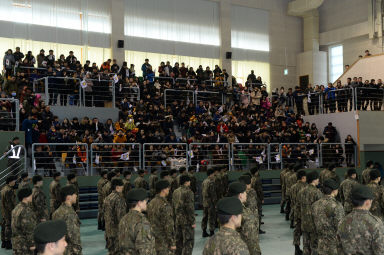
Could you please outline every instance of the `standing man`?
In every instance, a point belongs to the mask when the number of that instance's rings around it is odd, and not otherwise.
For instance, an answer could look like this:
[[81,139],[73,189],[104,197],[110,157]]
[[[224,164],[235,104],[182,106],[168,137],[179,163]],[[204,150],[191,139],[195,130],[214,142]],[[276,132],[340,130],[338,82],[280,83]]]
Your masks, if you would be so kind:
[[[203,231],[202,236],[206,237],[214,235],[215,226],[216,222],[215,207],[217,200],[217,196],[215,182],[215,178],[214,169],[210,168],[207,172],[208,177],[203,181],[202,186],[203,211],[203,216],[201,224],[201,227]],[[207,225],[209,222],[209,226],[210,234],[207,233]]]
[[337,246],[337,239],[335,238],[337,233],[337,228],[339,224],[344,217],[344,210],[340,202],[339,203],[336,199],[338,192],[339,185],[334,179],[328,179],[323,182],[323,192],[325,196],[319,200],[312,204],[312,208],[313,222],[316,228],[316,234],[318,238],[318,244],[317,255],[338,255]]
[[104,210],[104,202],[105,198],[109,196],[112,192],[112,179],[114,179],[116,175],[117,174],[113,171],[110,171],[107,175],[107,182],[104,186],[102,190],[102,198],[103,207],[102,205],[103,211],[103,219],[104,221],[103,226],[105,227]]
[[217,212],[220,225],[220,229],[217,234],[210,238],[206,244],[203,251],[203,255],[225,254],[228,255],[248,255],[250,254],[247,246],[237,231],[237,229],[241,227],[242,220],[243,206],[239,199],[234,197],[226,197],[218,201],[217,206]]
[[130,254],[147,255],[156,255],[155,244],[155,239],[152,228],[147,218],[143,213],[147,210],[148,195],[146,189],[133,189],[129,191],[126,197],[128,205],[129,210],[127,214],[120,220],[118,231],[118,235],[119,249],[122,255]]
[[38,224],[34,232],[33,236],[36,248],[36,254],[41,255],[63,255],[67,246],[67,242],[66,242],[65,238],[67,234],[67,227],[65,222],[61,220],[55,221],[49,221]]
[[32,181],[34,186],[32,192],[32,207],[37,219],[37,223],[43,222],[49,219],[48,216],[48,210],[46,202],[46,196],[43,191],[41,187],[43,186],[43,180],[42,176],[38,175],[34,175],[36,176],[33,176]]
[[20,202],[14,209],[12,212],[12,237],[13,255],[33,255],[35,248],[33,237],[34,230],[37,224],[36,216],[32,209],[30,205],[32,201],[32,190],[29,188],[21,188],[18,193],[18,198]]
[[369,183],[370,181],[370,174],[369,174],[372,169],[374,168],[374,164],[373,161],[369,160],[366,164],[366,168],[367,169],[363,170],[362,175],[362,184],[366,184],[365,185]]
[[73,185],[75,187],[77,198],[76,203],[74,205],[74,210],[77,212],[75,213],[79,213],[80,209],[79,204],[79,186],[77,180],[76,175],[72,173],[69,173],[67,177],[67,185]]
[[258,220],[259,222],[259,218],[257,204],[257,196],[256,192],[251,186],[251,174],[249,173],[247,173],[239,177],[239,182],[244,183],[246,186],[247,199],[245,203],[245,206],[249,209],[250,209],[257,219],[257,225],[259,225]]
[[288,221],[290,219],[291,209],[292,209],[291,205],[290,196],[289,198],[290,189],[297,181],[297,176],[293,169],[294,165],[290,163],[289,163],[287,167],[288,167],[288,171],[284,176],[285,189],[286,189],[285,193],[286,195],[287,205],[285,209],[285,215],[286,213],[285,219]]
[[29,179],[28,173],[24,172],[25,173],[22,173],[20,177],[20,181],[18,185],[18,189],[21,190],[19,189],[25,188],[30,186],[30,177]]
[[320,190],[317,189],[317,185],[319,184],[319,175],[316,171],[312,171],[306,175],[308,185],[299,192],[297,200],[299,201],[300,212],[301,222],[301,227],[303,238],[303,254],[306,255],[316,254],[317,246],[317,238],[315,228],[313,223],[312,214],[312,204],[323,197],[323,195]]
[[374,196],[370,188],[362,185],[356,185],[352,191],[352,200],[354,207],[353,211],[343,219],[338,227],[337,236],[339,244],[338,254],[362,254],[367,255],[384,254],[384,226],[382,221],[377,217],[371,214],[369,211],[371,207]]
[[68,232],[66,236],[66,240],[68,244],[67,248],[64,254],[67,255],[82,255],[82,250],[80,236],[80,221],[76,213],[73,208],[73,204],[75,204],[77,199],[76,190],[73,185],[68,185],[61,188],[60,193],[62,199],[62,203],[60,207],[52,214],[52,220],[62,220],[66,222]]
[[49,186],[50,196],[50,214],[52,218],[53,211],[54,212],[58,209],[61,204],[62,201],[60,192],[61,188],[60,181],[61,177],[61,173],[59,172],[54,172],[53,177],[53,179]]
[[159,178],[157,174],[157,168],[152,168],[151,170],[151,174],[149,178],[149,184],[150,196],[151,200],[156,194],[156,191],[155,186],[156,182],[160,179]]
[[261,177],[259,173],[259,168],[257,167],[253,168],[252,167],[251,172],[252,176],[251,183],[252,188],[255,189],[255,190],[257,194],[258,204],[259,224],[259,233],[261,234],[265,234],[265,231],[264,231],[260,229],[262,213],[262,205],[264,202],[264,193],[262,187],[262,181]]
[[1,193],[1,213],[2,217],[1,232],[1,236],[2,246],[0,247],[7,249],[7,250],[12,249],[11,237],[12,237],[11,221],[12,217],[12,211],[16,205],[16,198],[14,188],[17,178],[16,176],[9,176],[6,180],[6,185],[2,188]]
[[105,198],[104,203],[105,230],[105,236],[108,250],[110,255],[118,255],[118,239],[117,235],[118,227],[120,221],[126,213],[127,209],[126,208],[126,204],[125,199],[122,194],[124,185],[122,180],[117,178],[112,180],[112,188],[113,192],[109,196]]
[[140,169],[142,170],[139,170],[138,174],[139,176],[135,179],[134,183],[134,187],[137,188],[143,188],[147,190],[148,188],[148,183],[144,178],[144,170]]
[[102,192],[103,188],[108,181],[107,178],[108,171],[104,170],[103,170],[100,175],[101,176],[97,183],[98,201],[98,230],[105,230],[104,220],[103,205],[103,197]]
[[369,184],[367,185],[371,190],[374,195],[371,208],[370,207],[370,212],[375,216],[379,218],[383,221],[384,219],[384,187],[379,184],[381,179],[380,171],[376,169],[370,171],[370,178],[371,180]]
[[131,189],[132,188],[131,181],[131,171],[127,170],[125,172],[124,170],[123,177],[124,177],[123,180],[123,186],[124,184],[123,191],[123,197],[126,198],[128,193]]
[[156,191],[157,193],[154,199],[152,199],[148,205],[147,214],[152,227],[155,238],[155,242],[156,250],[157,255],[169,255],[174,253],[176,249],[176,243],[174,229],[174,223],[173,210],[167,199],[169,193],[170,185],[168,181],[164,180],[161,180],[156,183]]
[[320,174],[319,180],[321,185],[322,186],[325,180],[329,179],[333,179],[338,183],[340,184],[340,179],[336,173],[336,165],[334,164],[329,164],[327,168],[323,170]]
[[7,167],[10,174],[17,176],[21,166],[20,158],[23,156],[24,152],[21,147],[14,148],[19,145],[20,145],[20,141],[19,137],[14,137],[10,143],[10,144],[6,149],[5,153],[11,150],[13,151],[9,154],[8,155],[8,160]]
[[357,176],[356,170],[354,169],[349,169],[347,172],[347,179],[344,180],[341,184],[339,190],[339,197],[341,202],[344,207],[344,210],[346,215],[350,213],[352,211],[353,207],[351,196],[351,193],[354,186],[358,184],[356,180]]
[[168,200],[171,204],[172,203],[172,199],[173,193],[178,187],[178,180],[177,176],[178,172],[176,169],[171,169],[170,173],[171,177],[170,186],[170,191],[168,196]]
[[290,170],[286,167],[280,172],[280,176],[281,192],[281,199],[280,206],[281,208],[280,213],[284,213],[285,212],[285,208],[284,210],[287,201],[286,200],[286,189],[285,180],[285,176],[289,171]]
[[173,209],[175,213],[176,247],[176,255],[192,255],[193,248],[194,244],[194,230],[196,226],[195,222],[194,201],[194,194],[189,187],[191,182],[189,176],[185,175],[180,175],[179,181],[180,187],[174,191],[172,199]]

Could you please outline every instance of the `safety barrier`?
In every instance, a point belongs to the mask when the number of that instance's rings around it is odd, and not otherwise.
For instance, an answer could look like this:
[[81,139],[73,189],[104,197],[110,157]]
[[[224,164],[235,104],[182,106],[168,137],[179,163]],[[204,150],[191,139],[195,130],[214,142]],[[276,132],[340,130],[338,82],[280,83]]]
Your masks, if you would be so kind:
[[231,143],[232,159],[232,164],[233,170],[246,170],[256,166],[260,166],[260,169],[270,169],[270,160],[268,156],[269,147],[267,143]]
[[89,155],[88,144],[84,143],[33,143],[32,146],[32,168],[34,172],[38,173],[41,171],[43,175],[47,176],[51,176],[54,171],[60,171],[66,173],[74,172],[78,175],[90,175],[89,168]]
[[25,147],[22,145],[14,145],[16,146],[10,145],[9,150],[4,153],[0,158],[0,164],[6,166],[4,169],[1,169],[0,174],[0,188],[3,187],[8,176],[12,175],[16,175],[17,176],[24,172],[26,172],[27,162],[27,155]]
[[300,163],[304,166],[311,168],[316,168],[321,166],[320,148],[319,144],[309,143],[286,143],[280,144],[281,156],[281,168],[284,168],[285,165],[289,163]]
[[165,107],[169,106],[170,105],[175,101],[177,101],[180,105],[180,102],[184,102],[186,106],[187,105],[191,102],[194,103],[195,101],[195,92],[191,90],[181,90],[169,89],[165,89],[164,92],[164,103]]
[[141,144],[135,143],[94,143],[90,145],[91,175],[99,174],[102,170],[111,168],[125,170],[131,170],[136,171],[141,168],[142,164],[142,148]]
[[356,146],[355,146],[351,144],[331,143],[324,143],[320,144],[320,149],[321,161],[324,166],[329,164],[333,164],[337,166],[338,167],[353,167],[357,166],[357,155]]
[[19,115],[20,111],[20,104],[18,99],[10,98],[0,98],[0,130],[7,131],[19,131],[20,129],[20,119]]
[[151,170],[152,168],[161,169],[168,169],[166,170],[174,169],[178,169],[183,166],[186,167],[188,166],[187,157],[188,159],[188,148],[187,144],[183,143],[143,143],[143,167],[147,170]]
[[190,143],[188,147],[189,161],[189,166],[194,166],[198,169],[202,167],[231,167],[231,149],[229,143]]
[[380,88],[378,88],[356,87],[358,88],[355,88],[355,109],[358,110],[362,110],[367,111],[365,110],[376,111],[383,111],[384,89]]

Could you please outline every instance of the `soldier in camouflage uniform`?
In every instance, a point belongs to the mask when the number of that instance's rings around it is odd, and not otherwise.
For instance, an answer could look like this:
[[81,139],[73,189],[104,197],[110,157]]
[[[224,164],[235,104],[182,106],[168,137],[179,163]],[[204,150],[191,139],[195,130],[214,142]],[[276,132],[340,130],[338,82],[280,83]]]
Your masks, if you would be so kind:
[[285,192],[287,207],[286,205],[285,211],[286,217],[285,217],[287,221],[290,219],[291,209],[291,203],[290,199],[288,195],[290,191],[290,189],[297,181],[297,177],[296,173],[293,168],[294,168],[294,165],[292,164],[288,164],[288,170],[284,176]]
[[[215,182],[215,171],[212,169],[208,169],[207,173],[208,177],[203,181],[202,186],[203,211],[203,216],[201,224],[201,227],[203,231],[203,237],[206,237],[211,236],[214,234],[215,226],[216,222],[215,207],[217,200],[217,196]],[[209,222],[209,226],[210,234],[207,233],[207,225]]]
[[33,236],[34,230],[37,224],[36,216],[32,209],[30,205],[32,201],[32,191],[29,187],[27,188],[23,188],[18,191],[18,198],[20,202],[14,209],[12,212],[12,237],[13,255],[33,255],[35,247],[34,245]]
[[67,227],[65,222],[61,220],[57,220],[55,221],[48,221],[38,224],[33,234],[33,238],[36,246],[35,254],[42,255],[63,255],[67,246],[67,242],[66,242],[65,238],[67,234]]
[[[255,189],[255,190],[257,194],[258,204],[259,223],[260,225],[261,224],[262,210],[262,205],[264,202],[264,193],[262,187],[262,182],[258,167],[254,167],[256,168],[252,168],[251,171],[252,176],[251,183],[252,188]],[[261,230],[259,225],[259,233],[261,234],[265,234],[265,231]]]
[[350,214],[346,215],[339,225],[337,233],[338,245],[338,254],[354,254],[375,255],[384,254],[384,227],[383,223],[380,219],[369,212],[374,196],[371,190],[367,187],[363,185],[356,185],[352,191],[352,200],[354,207],[353,211]]
[[124,171],[123,176],[124,177],[123,180],[124,187],[123,188],[123,196],[125,199],[128,193],[131,189],[132,188],[131,181],[131,171],[127,170],[128,171]]
[[170,172],[170,189],[169,193],[168,198],[167,198],[171,205],[172,202],[172,199],[173,193],[178,187],[177,171],[176,169],[172,169]]
[[222,184],[221,177],[220,167],[216,167],[218,166],[214,167],[215,177],[215,181],[214,179],[215,184],[215,188],[216,192],[217,200],[221,199],[224,195],[224,192]]
[[180,187],[175,190],[173,194],[172,201],[173,208],[175,213],[176,251],[175,255],[192,255],[193,248],[194,244],[194,230],[196,226],[195,222],[194,203],[194,195],[190,188],[190,179],[188,175],[182,175],[179,179]]
[[250,255],[261,255],[261,250],[259,245],[259,241],[258,220],[258,215],[255,215],[252,211],[247,205],[248,198],[247,194],[247,188],[251,189],[251,177],[247,175],[244,175],[239,178],[239,182],[234,182],[229,185],[229,190],[228,195],[238,197],[241,202],[242,202],[243,206],[243,210],[241,227],[239,229],[240,234],[243,240],[247,245]]
[[370,178],[371,180],[369,184],[367,185],[371,190],[374,195],[374,197],[370,211],[373,215],[379,218],[384,222],[384,187],[379,184],[381,179],[380,171],[375,169],[370,171]]
[[104,203],[105,232],[106,245],[110,255],[115,255],[119,254],[118,247],[118,235],[117,237],[118,226],[120,221],[126,213],[127,209],[126,207],[126,203],[125,199],[122,194],[123,190],[123,183],[121,179],[112,179],[112,193],[105,198]]
[[337,246],[337,240],[336,236],[337,232],[337,228],[344,216],[344,210],[340,202],[339,203],[336,199],[338,192],[339,184],[333,179],[328,179],[323,182],[323,192],[325,196],[319,200],[313,203],[312,207],[313,223],[316,228],[316,234],[318,238],[318,242],[317,255],[338,255]]
[[156,183],[156,196],[152,199],[148,205],[147,211],[148,219],[151,224],[155,238],[155,243],[157,255],[168,255],[173,254],[176,249],[176,243],[174,229],[174,223],[173,210],[167,199],[169,193],[170,185],[167,180],[161,180]]
[[221,177],[221,183],[223,192],[223,196],[227,196],[226,195],[228,191],[229,180],[228,173],[228,168],[229,167],[225,166],[221,168],[221,173],[220,171]]
[[303,170],[297,172],[297,183],[295,184],[290,188],[288,196],[291,203],[291,220],[293,220],[294,229],[293,236],[293,244],[295,247],[295,254],[297,255],[302,253],[301,249],[300,248],[300,239],[302,235],[301,226],[301,217],[299,204],[298,197],[299,192],[307,186],[306,177],[306,172]]
[[48,210],[46,202],[46,196],[41,187],[43,186],[43,180],[42,176],[38,175],[34,175],[36,176],[33,176],[32,181],[34,186],[32,192],[32,208],[35,214],[36,214],[37,222],[39,223],[48,220]]
[[52,220],[62,220],[66,222],[68,232],[66,236],[66,240],[68,245],[65,251],[64,255],[82,255],[82,249],[80,237],[80,221],[78,216],[73,208],[73,204],[75,204],[77,199],[76,190],[73,185],[69,185],[61,188],[60,193],[62,199],[62,203],[60,207],[52,214]]
[[147,210],[147,204],[148,198],[147,191],[143,189],[131,189],[126,196],[129,211],[120,221],[118,231],[119,250],[121,255],[156,255],[155,244],[155,238],[153,234],[152,228],[148,220],[143,213]]
[[185,167],[180,167],[179,170],[179,175],[176,177],[177,181],[177,186],[180,187],[180,180],[181,176],[185,175],[189,175],[188,174]]
[[22,173],[20,177],[20,181],[18,185],[18,190],[19,190],[26,187],[30,187],[30,179],[28,175],[29,174],[25,172],[23,173]]
[[250,254],[247,246],[241,237],[240,233],[235,230],[241,227],[242,221],[243,206],[239,199],[234,197],[226,197],[218,201],[217,206],[217,211],[218,217],[220,224],[220,230],[212,237],[206,243],[203,251],[203,255],[248,255]]
[[344,207],[345,214],[347,214],[351,212],[353,208],[351,197],[351,192],[354,186],[358,184],[356,180],[357,176],[356,170],[354,169],[349,169],[347,172],[347,178],[340,184],[339,193],[339,199]]
[[369,176],[370,171],[374,168],[374,164],[373,161],[369,160],[366,164],[366,168],[367,169],[363,170],[362,174],[362,178],[361,180],[362,184],[368,184],[370,181],[370,174]]
[[151,175],[149,177],[149,186],[150,196],[151,200],[156,194],[156,191],[155,186],[156,182],[160,179],[159,178],[157,174],[157,169],[155,168],[154,167],[151,171]]
[[190,187],[194,194],[196,194],[197,190],[197,180],[195,175],[196,169],[196,167],[195,166],[191,166],[189,169],[188,173],[187,173],[191,180],[191,184]]
[[6,185],[2,188],[1,193],[1,213],[2,219],[1,230],[1,234],[2,248],[12,249],[11,239],[12,235],[11,225],[12,211],[16,205],[16,198],[14,188],[17,178],[16,176],[9,176],[6,180]]
[[327,168],[322,171],[321,172],[319,177],[319,181],[321,185],[322,186],[325,180],[329,179],[333,179],[340,184],[340,179],[336,173],[336,165],[334,164],[329,164]]
[[[245,174],[239,177],[239,182],[243,183],[246,185],[247,189],[246,188],[247,197],[247,201],[245,202],[245,206],[250,209],[257,219],[258,221],[259,219],[257,204],[257,194],[255,190],[251,187],[251,179],[252,177],[250,173],[245,173]],[[259,224],[257,221],[257,225],[259,225]]]
[[134,181],[134,187],[137,188],[142,188],[148,190],[149,186],[147,181],[144,178],[144,170],[139,170],[138,175],[138,176]]
[[105,230],[105,225],[104,208],[104,202],[105,198],[109,196],[112,192],[112,183],[111,183],[114,178],[115,180],[116,173],[113,171],[112,171],[107,174],[107,181],[104,186],[102,190],[102,198],[101,196],[102,202],[102,216],[104,229],[102,230]]
[[61,177],[61,173],[59,172],[54,172],[53,177],[53,179],[49,186],[50,196],[50,213],[51,217],[53,213],[56,209],[58,209],[61,204],[60,190],[61,188],[60,181]]
[[76,175],[72,173],[69,173],[67,177],[67,185],[73,185],[75,187],[77,198],[76,202],[73,206],[76,213],[79,213],[80,209],[79,204],[79,186],[77,180]]
[[284,213],[285,212],[285,208],[284,210],[287,201],[286,198],[286,189],[285,180],[285,176],[289,171],[290,170],[286,167],[280,172],[280,176],[281,194],[281,199],[280,206],[281,208],[280,213]]
[[316,231],[313,223],[312,214],[312,204],[323,197],[322,192],[316,187],[319,183],[319,175],[316,171],[312,171],[306,175],[308,185],[299,192],[297,199],[300,208],[301,226],[302,233],[303,237],[303,254],[306,255],[316,254],[317,246],[317,240]]
[[103,188],[108,181],[107,176],[108,172],[105,170],[103,170],[100,175],[100,178],[97,183],[98,201],[98,230],[105,230],[103,208],[103,196],[102,192]]

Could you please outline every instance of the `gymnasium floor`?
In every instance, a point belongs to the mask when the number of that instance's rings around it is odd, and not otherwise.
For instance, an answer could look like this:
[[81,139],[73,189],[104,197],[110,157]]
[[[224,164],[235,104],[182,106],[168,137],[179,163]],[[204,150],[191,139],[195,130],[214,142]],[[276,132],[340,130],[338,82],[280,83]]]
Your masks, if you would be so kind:
[[[260,235],[260,244],[263,255],[273,255],[277,254],[282,255],[294,255],[294,248],[292,245],[292,231],[289,227],[289,223],[284,220],[284,215],[279,213],[279,205],[269,205],[264,207],[263,212],[265,216],[262,220],[266,223],[261,228],[267,232],[265,235]],[[97,226],[97,219],[91,219],[89,220],[82,220],[81,231],[81,237],[84,255],[105,255],[109,253],[104,248],[105,244],[104,237],[104,232],[96,230]],[[198,210],[197,225],[195,236],[195,244],[193,252],[193,255],[201,255],[205,243],[207,239],[200,236],[202,235],[200,224],[202,216],[201,217],[202,212]],[[5,251],[4,249],[0,249],[0,255],[11,255],[12,251]]]

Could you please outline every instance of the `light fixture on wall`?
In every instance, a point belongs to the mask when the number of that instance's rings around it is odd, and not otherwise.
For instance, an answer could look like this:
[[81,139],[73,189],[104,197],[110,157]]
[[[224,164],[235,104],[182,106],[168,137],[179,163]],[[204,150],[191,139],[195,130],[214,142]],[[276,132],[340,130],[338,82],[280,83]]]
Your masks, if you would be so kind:
[[288,68],[285,68],[284,71],[284,75],[287,76],[288,74]]
[[287,58],[287,49],[285,46],[285,64],[284,75],[287,76],[288,74]]

